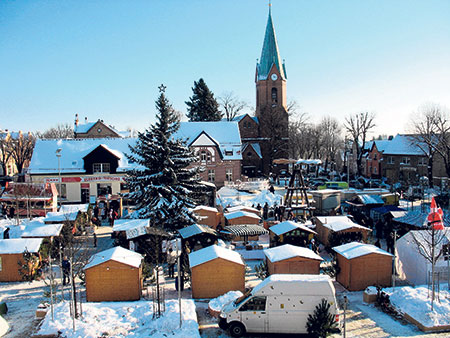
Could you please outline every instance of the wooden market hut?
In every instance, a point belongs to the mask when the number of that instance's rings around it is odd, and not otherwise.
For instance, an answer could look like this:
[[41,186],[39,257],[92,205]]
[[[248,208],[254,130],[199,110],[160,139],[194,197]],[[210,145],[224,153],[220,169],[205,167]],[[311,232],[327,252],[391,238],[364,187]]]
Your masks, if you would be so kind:
[[379,285],[385,287],[391,286],[391,281],[393,261],[393,255],[373,245],[356,242],[352,242],[332,248],[337,254],[337,262],[340,270],[337,276],[337,281],[350,291],[358,291],[363,290],[369,286]]
[[230,240],[235,241],[242,241],[246,242],[251,241],[257,241],[260,235],[265,235],[269,232],[265,228],[259,225],[251,224],[246,225],[234,225],[226,226],[222,232],[220,233],[226,236],[230,236]]
[[[30,238],[24,239],[8,239],[0,240],[0,282],[15,282],[23,280],[20,270],[19,262],[23,262],[23,254],[26,250],[32,254],[38,256],[40,261],[40,256],[39,252],[43,239],[41,238]],[[39,267],[39,263],[35,266],[30,266],[29,269],[33,271]]]
[[243,211],[252,213],[258,216],[259,218],[261,215],[261,211],[255,208],[243,205],[239,206],[227,207],[226,209],[228,213],[230,213],[239,211]]
[[317,233],[308,227],[308,225],[313,226],[311,222],[304,224],[291,221],[284,221],[274,225],[269,228],[270,238],[270,246],[272,247],[283,244],[290,244],[300,246],[304,246],[303,244],[304,242],[308,243]]
[[332,234],[336,233],[343,234],[348,233],[356,235],[360,234],[363,241],[366,241],[368,236],[368,232],[372,230],[356,223],[350,218],[347,216],[327,216],[325,217],[315,217],[314,220],[315,226],[316,224],[315,231],[317,232],[317,236],[320,242],[326,246],[330,245],[329,244],[329,238]]
[[244,293],[245,287],[245,264],[241,256],[235,251],[215,245],[213,245],[189,254],[189,263],[191,271],[191,280],[192,298],[196,299],[203,298],[215,298],[228,292],[238,290]]
[[221,212],[220,214],[216,207],[212,207],[200,205],[201,206],[194,207],[193,212],[198,219],[197,223],[202,225],[206,225],[214,229],[218,228],[217,227],[221,222]]
[[89,263],[85,266],[86,298],[88,302],[113,301],[131,301],[140,299],[143,285],[142,268],[142,263],[143,257],[138,253],[119,247],[116,247],[97,253],[91,257]]
[[320,274],[320,264],[323,259],[318,255],[308,248],[295,246],[287,244],[263,250],[264,251],[268,269],[270,275],[275,274]]
[[226,225],[233,225],[252,224],[259,224],[261,217],[251,212],[243,211],[233,211],[235,212],[225,213],[224,216]]
[[194,224],[192,225],[178,230],[178,231],[182,239],[182,243],[183,247],[187,246],[193,251],[198,250],[202,248],[207,247],[216,243],[218,239],[218,235],[215,230],[205,225]]
[[44,224],[62,224],[70,229],[74,234],[80,233],[85,230],[84,227],[87,223],[83,222],[84,217],[80,211],[71,211],[69,212],[49,212],[44,219]]
[[51,241],[55,237],[61,236],[60,235],[64,224],[47,224],[37,221],[32,221],[27,224],[22,232],[21,238],[44,238]]

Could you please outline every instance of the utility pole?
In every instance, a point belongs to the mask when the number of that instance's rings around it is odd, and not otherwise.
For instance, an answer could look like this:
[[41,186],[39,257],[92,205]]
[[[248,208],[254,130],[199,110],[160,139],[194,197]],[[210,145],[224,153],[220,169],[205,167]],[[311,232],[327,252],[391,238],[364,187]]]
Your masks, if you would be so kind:
[[181,301],[181,281],[180,266],[181,268],[180,260],[179,247],[178,242],[179,244],[178,238],[176,238],[176,245],[177,265],[177,271],[178,289],[178,293],[179,313],[179,324],[181,329],[182,324],[182,320]]

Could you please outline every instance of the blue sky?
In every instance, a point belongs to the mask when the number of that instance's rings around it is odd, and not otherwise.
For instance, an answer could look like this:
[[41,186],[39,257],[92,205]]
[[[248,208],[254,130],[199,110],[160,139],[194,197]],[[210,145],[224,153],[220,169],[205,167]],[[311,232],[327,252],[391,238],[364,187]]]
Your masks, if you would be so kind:
[[[167,95],[176,109],[185,113],[193,82],[202,76],[216,96],[232,91],[251,106],[255,106],[255,62],[260,56],[268,12],[267,0],[189,1],[165,0],[129,1],[108,0],[96,1],[24,1],[0,1],[0,129],[42,131],[59,123],[73,123],[75,113],[90,120],[101,119],[121,130],[129,127],[142,130],[154,121],[157,87],[163,82],[167,87]],[[309,113],[313,121],[318,121],[322,116],[331,115],[342,121],[349,114],[367,110],[376,113],[377,133],[392,134],[405,131],[411,113],[424,103],[435,102],[450,107],[450,1],[414,0],[319,1],[273,0],[272,11],[281,57],[286,60],[288,99],[297,100],[301,111]]]

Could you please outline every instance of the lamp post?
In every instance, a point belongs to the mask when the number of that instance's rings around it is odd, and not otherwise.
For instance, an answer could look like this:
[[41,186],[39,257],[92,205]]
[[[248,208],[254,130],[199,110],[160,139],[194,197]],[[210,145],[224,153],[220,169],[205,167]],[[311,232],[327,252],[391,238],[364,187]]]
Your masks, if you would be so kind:
[[56,151],[56,156],[58,160],[58,196],[57,203],[60,208],[61,206],[61,174],[60,161],[62,148],[58,148]]

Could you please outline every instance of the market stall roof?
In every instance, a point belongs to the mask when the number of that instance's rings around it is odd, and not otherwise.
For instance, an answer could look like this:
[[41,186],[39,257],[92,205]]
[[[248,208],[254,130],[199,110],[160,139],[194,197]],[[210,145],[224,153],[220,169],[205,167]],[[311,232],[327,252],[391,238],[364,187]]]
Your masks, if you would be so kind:
[[237,225],[225,226],[224,229],[225,231],[237,236],[253,236],[267,234],[268,230],[259,225],[249,224],[251,225]]
[[323,217],[316,217],[322,224],[325,227],[331,230],[336,232],[341,231],[352,228],[357,228],[371,231],[372,230],[366,227],[365,227],[353,222],[348,216],[327,216]]
[[243,265],[245,265],[241,255],[235,251],[216,245],[212,245],[207,247],[193,252],[189,254],[189,263],[191,268],[207,262],[217,258],[221,258],[230,261]]
[[89,205],[90,204],[71,204],[69,205],[62,205],[59,210],[59,212],[66,213],[78,212],[78,211],[86,213],[88,211]]
[[239,211],[250,211],[258,213],[260,213],[261,212],[257,209],[249,206],[245,206],[241,205],[239,206],[235,206],[227,208],[228,213],[231,213]]
[[84,271],[85,270],[111,260],[138,268],[141,264],[143,257],[142,255],[133,251],[128,250],[119,246],[117,246],[101,252],[94,254],[90,259],[88,264],[84,267]]
[[283,234],[287,233],[293,230],[300,230],[314,234],[318,234],[316,232],[312,230],[305,224],[298,223],[291,221],[286,221],[276,224],[269,228],[270,231],[279,236]]
[[350,243],[344,244],[333,248],[333,250],[348,259],[352,259],[355,258],[374,253],[383,255],[392,256],[393,255],[373,245],[356,242],[352,242]]
[[358,194],[358,195],[354,197],[351,201],[346,201],[346,203],[356,206],[365,206],[378,205],[382,205],[384,204],[384,200],[378,195]]
[[256,219],[261,219],[260,217],[251,212],[243,211],[234,211],[236,212],[232,212],[224,214],[224,217],[227,219],[232,219],[240,217],[248,217]]
[[370,211],[383,215],[386,214],[390,212],[405,212],[405,209],[403,209],[397,206],[393,205],[385,205],[385,206],[374,208]]
[[183,239],[189,238],[202,233],[207,233],[212,235],[217,236],[217,232],[213,229],[204,225],[194,224],[192,225],[178,230],[178,231],[180,235]]
[[150,224],[150,219],[116,219],[113,226],[113,231],[125,231],[136,228],[136,227],[149,226]]
[[28,223],[21,235],[22,238],[39,238],[48,237],[59,236],[63,227],[63,224],[47,224],[39,222]]
[[0,254],[18,254],[22,253],[26,250],[32,253],[37,253],[39,250],[43,240],[42,238],[33,238],[25,239],[22,238],[18,239],[6,239],[0,240]]
[[198,205],[200,206],[197,206],[193,209],[192,210],[193,212],[201,210],[204,210],[214,212],[218,212],[217,208],[213,207],[206,206],[202,205]]
[[304,247],[300,247],[288,244],[283,245],[267,249],[264,250],[264,253],[268,259],[272,262],[276,262],[288,259],[295,257],[301,257],[316,260],[322,261],[324,259],[318,255],[310,249]]
[[78,211],[74,211],[74,212],[48,212],[44,220],[45,223],[55,223],[69,221],[75,221],[78,215]]
[[[428,223],[427,218],[430,212],[429,206],[424,212],[421,212],[421,210],[414,210],[409,212],[402,216],[393,218],[393,220],[399,223],[402,223],[418,227],[428,227]],[[445,227],[450,227],[450,215],[448,212],[444,212],[443,222]]]

